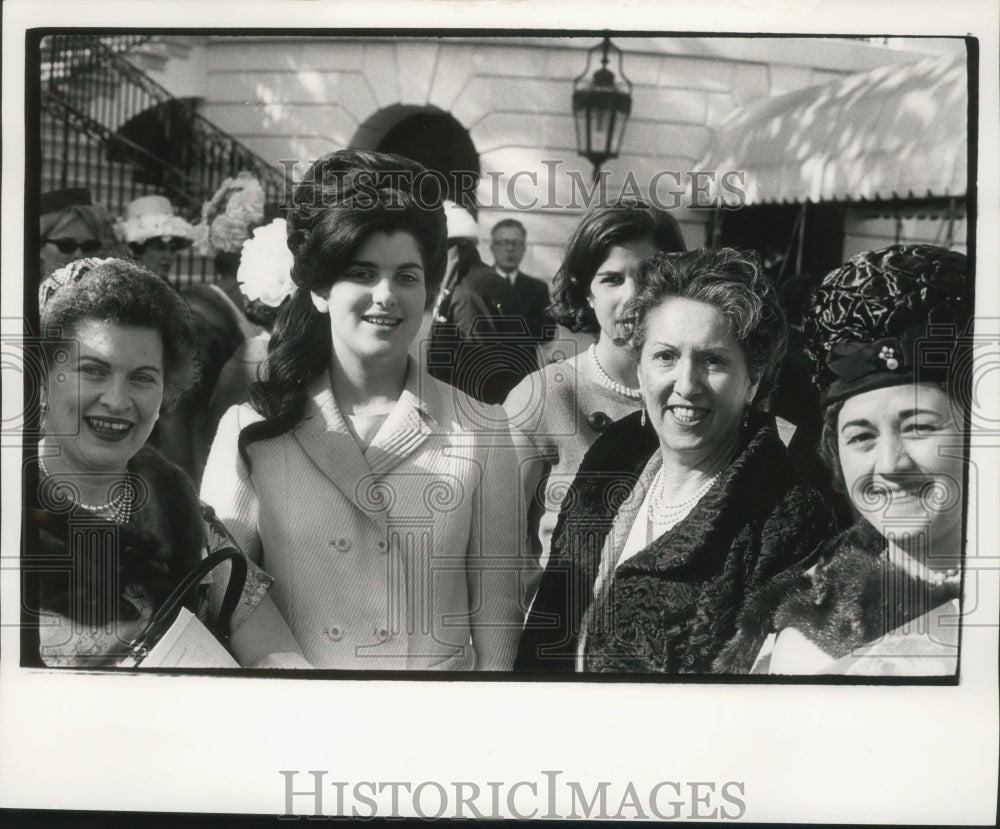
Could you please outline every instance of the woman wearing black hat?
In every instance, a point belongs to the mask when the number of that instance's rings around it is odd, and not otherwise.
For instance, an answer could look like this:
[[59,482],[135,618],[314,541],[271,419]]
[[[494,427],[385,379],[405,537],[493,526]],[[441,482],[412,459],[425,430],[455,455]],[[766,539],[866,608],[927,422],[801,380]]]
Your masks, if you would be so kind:
[[805,329],[824,408],[823,453],[859,516],[855,524],[820,547],[810,569],[787,576],[753,596],[742,616],[741,629],[717,662],[720,671],[785,673],[937,674],[954,672],[961,573],[964,440],[962,430],[969,399],[968,351],[961,344],[972,314],[972,282],[964,255],[929,245],[906,245],[860,254],[825,278],[807,315]]

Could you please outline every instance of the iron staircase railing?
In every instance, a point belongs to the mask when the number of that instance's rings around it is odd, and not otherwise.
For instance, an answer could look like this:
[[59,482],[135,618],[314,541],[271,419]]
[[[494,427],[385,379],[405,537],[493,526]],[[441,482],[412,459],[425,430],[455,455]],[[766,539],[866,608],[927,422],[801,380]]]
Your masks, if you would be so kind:
[[[247,170],[260,180],[268,202],[283,203],[288,191],[287,175],[198,113],[194,99],[179,99],[128,60],[128,51],[145,46],[154,37],[121,35],[104,38],[91,35],[47,35],[40,43],[42,188],[87,186],[111,212],[121,215],[130,199],[155,191],[168,196],[182,214],[192,222],[200,219],[200,207],[226,178]],[[189,266],[198,269],[191,256]]]

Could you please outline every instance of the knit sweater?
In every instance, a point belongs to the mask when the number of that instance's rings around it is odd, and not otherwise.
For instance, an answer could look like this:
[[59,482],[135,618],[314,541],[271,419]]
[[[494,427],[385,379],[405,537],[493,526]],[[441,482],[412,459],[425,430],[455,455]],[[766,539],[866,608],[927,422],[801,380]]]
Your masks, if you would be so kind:
[[511,392],[503,405],[512,425],[525,434],[545,468],[542,484],[544,495],[532,499],[531,507],[537,514],[529,525],[534,531],[540,552],[540,562],[543,567],[550,556],[551,541],[563,500],[587,451],[611,423],[637,410],[641,403],[613,391],[599,381],[591,356],[585,351],[570,359],[550,364],[521,381]]
[[[760,416],[752,421],[740,453],[683,521],[613,570],[643,498],[659,466],[658,440],[651,426],[641,427],[637,412],[611,425],[587,453],[560,516],[553,541],[552,555],[522,637],[516,666],[526,670],[573,671],[579,648],[584,671],[619,672],[711,673],[714,658],[733,633],[746,594],[806,557],[833,529],[832,515],[824,499],[811,488],[798,484],[772,421]],[[602,563],[607,577],[595,596],[595,585]]]

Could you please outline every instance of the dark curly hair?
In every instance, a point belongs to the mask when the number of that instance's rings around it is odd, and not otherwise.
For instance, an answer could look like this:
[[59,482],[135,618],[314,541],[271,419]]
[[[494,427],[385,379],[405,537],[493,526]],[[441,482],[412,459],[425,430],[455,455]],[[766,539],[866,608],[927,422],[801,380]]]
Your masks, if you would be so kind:
[[625,314],[636,321],[629,344],[637,360],[646,339],[648,314],[668,298],[680,297],[705,303],[715,307],[726,321],[733,336],[742,348],[752,380],[759,383],[758,399],[767,392],[777,373],[787,346],[787,328],[773,284],[763,271],[756,254],[728,248],[715,250],[705,248],[681,254],[658,254],[640,263],[636,276],[637,292],[626,308]]
[[[83,270],[78,280],[60,287],[50,296],[40,310],[42,332],[47,341],[45,350],[46,368],[50,367],[57,339],[71,339],[78,325],[88,319],[156,330],[160,334],[164,357],[164,380],[163,409],[170,410],[195,383],[199,374],[197,334],[189,307],[180,295],[156,273],[134,260],[115,254],[110,258]],[[103,259],[99,252],[92,259]]]
[[423,166],[401,156],[357,150],[343,150],[326,155],[313,164],[295,190],[287,214],[288,246],[294,257],[291,277],[299,289],[280,309],[269,344],[264,379],[250,386],[251,404],[265,419],[245,427],[238,438],[241,456],[248,462],[246,447],[252,442],[284,434],[301,420],[308,399],[307,384],[329,368],[333,357],[328,318],[314,308],[309,292],[323,293],[340,277],[366,239],[375,232],[412,234],[422,255],[427,292],[433,293],[443,278],[447,255],[447,232],[441,194]]
[[597,333],[599,329],[597,318],[587,301],[591,282],[613,246],[648,239],[656,249],[663,252],[684,252],[686,248],[678,223],[669,213],[640,201],[631,199],[623,199],[607,205],[591,208],[584,216],[571,237],[562,263],[554,278],[551,312],[556,322],[574,332]]

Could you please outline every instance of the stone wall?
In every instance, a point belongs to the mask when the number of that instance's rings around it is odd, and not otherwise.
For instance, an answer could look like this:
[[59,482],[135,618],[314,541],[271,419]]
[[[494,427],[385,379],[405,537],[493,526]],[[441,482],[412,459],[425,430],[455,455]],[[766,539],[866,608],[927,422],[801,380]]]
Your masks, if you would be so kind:
[[[304,164],[331,150],[378,140],[371,132],[380,112],[400,104],[449,113],[465,127],[481,159],[480,222],[486,240],[491,224],[514,211],[529,230],[529,250],[523,269],[549,278],[556,271],[566,239],[579,217],[592,174],[589,163],[577,155],[570,102],[573,79],[583,71],[587,49],[601,42],[599,38],[458,38],[212,37],[205,39],[198,61],[204,67],[203,114],[267,159]],[[808,39],[620,37],[613,40],[624,52],[624,71],[633,84],[633,106],[620,157],[607,163],[607,194],[620,194],[630,172],[642,191],[662,170],[657,191],[664,202],[683,189],[687,176],[711,142],[714,129],[738,106],[876,66],[915,59],[913,48],[893,49],[857,41]],[[680,209],[677,214],[690,245],[704,242],[706,213]],[[185,92],[190,94],[190,73],[186,73]],[[929,41],[915,46],[930,51]]]

